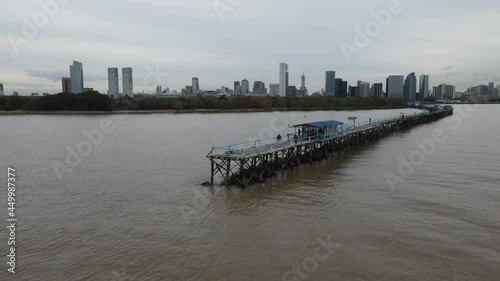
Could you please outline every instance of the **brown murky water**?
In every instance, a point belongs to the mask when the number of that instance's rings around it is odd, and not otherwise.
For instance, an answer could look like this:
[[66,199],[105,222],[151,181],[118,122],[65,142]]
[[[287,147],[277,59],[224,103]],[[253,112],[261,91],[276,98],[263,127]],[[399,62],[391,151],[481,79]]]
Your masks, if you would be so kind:
[[[201,183],[209,180],[209,162],[205,157],[213,143],[219,145],[246,140],[256,135],[276,134],[289,123],[328,119],[346,120],[350,116],[357,116],[361,120],[399,115],[401,110],[384,111],[230,114],[145,115],[121,116],[0,116],[2,179],[6,186],[7,165],[16,167],[18,180],[17,275],[7,275],[7,232],[3,226],[1,247],[4,258],[0,280],[360,280],[500,280],[500,128],[500,107],[492,104],[462,114],[401,133],[349,153],[340,158],[306,165],[261,184],[247,188],[201,187]],[[53,171],[54,160],[63,165],[68,154],[67,148],[89,152],[70,172],[63,172],[61,182]],[[80,144],[88,138],[81,131],[97,129],[103,118],[110,118],[113,130],[89,148]],[[428,144],[435,128],[442,128],[446,140],[441,143]],[[436,151],[424,154],[415,141],[423,142]],[[401,157],[416,164],[399,172]],[[0,196],[7,217],[6,190]],[[391,185],[385,178],[398,179]],[[415,110],[402,110],[409,115]]]

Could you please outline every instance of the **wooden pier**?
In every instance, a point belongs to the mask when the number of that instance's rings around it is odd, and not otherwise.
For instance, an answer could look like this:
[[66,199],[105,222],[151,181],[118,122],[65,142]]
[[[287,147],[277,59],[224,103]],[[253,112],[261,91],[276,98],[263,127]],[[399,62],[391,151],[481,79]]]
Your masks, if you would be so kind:
[[344,125],[333,131],[324,132],[320,134],[316,133],[312,136],[307,135],[297,139],[294,134],[288,135],[281,142],[276,139],[261,140],[212,148],[207,157],[211,162],[211,182],[213,185],[216,177],[223,178],[222,185],[235,185],[243,187],[256,182],[261,182],[277,173],[283,173],[288,169],[292,169],[298,165],[328,158],[347,150],[357,147],[367,143],[377,141],[395,132],[403,131],[414,127],[441,119],[453,114],[453,108],[446,107],[414,115],[406,116],[402,115],[396,117],[370,121],[362,123],[357,126],[350,126]]

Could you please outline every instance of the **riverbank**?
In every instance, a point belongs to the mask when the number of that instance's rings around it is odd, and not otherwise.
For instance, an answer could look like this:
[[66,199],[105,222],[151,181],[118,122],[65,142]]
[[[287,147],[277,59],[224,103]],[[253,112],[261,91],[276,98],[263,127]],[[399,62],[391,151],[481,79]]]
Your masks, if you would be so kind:
[[217,113],[228,112],[232,113],[247,112],[294,111],[341,110],[390,109],[407,107],[406,100],[399,98],[365,97],[343,98],[318,96],[298,97],[272,97],[268,96],[258,97],[252,96],[188,97],[181,97],[173,99],[168,99],[152,97],[139,97],[131,98],[127,97],[112,99],[108,96],[93,92],[87,92],[79,95],[63,93],[40,97],[0,96],[0,110],[9,114],[115,114],[126,113],[141,114],[164,113]]
[[408,107],[380,107],[364,108],[352,107],[348,108],[345,107],[341,108],[337,108],[333,109],[329,108],[283,108],[261,109],[230,109],[226,110],[220,109],[203,109],[181,110],[132,110],[110,111],[28,111],[24,110],[10,111],[0,111],[0,116],[3,115],[105,115],[128,114],[179,114],[202,113],[210,114],[215,113],[254,113],[269,112],[304,111],[350,111],[365,110],[402,109]]

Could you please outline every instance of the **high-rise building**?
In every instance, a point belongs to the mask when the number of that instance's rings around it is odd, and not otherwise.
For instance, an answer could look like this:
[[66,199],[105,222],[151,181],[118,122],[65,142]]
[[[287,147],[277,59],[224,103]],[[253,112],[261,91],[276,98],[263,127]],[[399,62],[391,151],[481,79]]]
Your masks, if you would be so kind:
[[429,75],[421,75],[420,77],[419,92],[419,96],[417,99],[418,101],[422,101],[429,96]]
[[297,90],[296,86],[288,86],[287,90],[286,97],[297,97]]
[[3,96],[4,94],[4,88],[2,83],[0,83],[0,96]]
[[[447,88],[450,89],[447,84],[442,84],[438,86],[433,88],[433,96],[438,100],[447,99]],[[452,95],[454,95],[453,89],[451,92]],[[450,86],[454,88],[454,87],[450,85]]]
[[62,93],[71,93],[71,78],[69,77],[62,77]]
[[262,95],[266,94],[265,84],[261,81],[255,81],[253,87],[253,94],[256,95]]
[[341,97],[343,98],[347,98],[348,96],[348,82],[346,81],[342,81],[341,92]]
[[359,88],[356,86],[351,86],[350,89],[350,97],[360,97]]
[[404,76],[402,75],[392,75],[387,78],[387,88],[386,95],[389,97],[403,97],[404,91]]
[[326,71],[325,76],[325,96],[332,96],[332,97],[336,96],[335,89],[335,71]]
[[370,95],[370,83],[368,82],[359,82],[359,97],[369,97]]
[[279,84],[270,84],[269,86],[270,96],[279,96]]
[[308,91],[306,85],[306,77],[304,73],[303,72],[301,79],[301,86],[299,91],[301,92],[298,92],[298,96],[308,96]]
[[243,79],[245,80],[242,80],[241,85],[241,94],[244,95],[248,94],[250,89],[249,85],[249,81],[247,79]]
[[156,89],[156,95],[161,95],[163,91],[163,90],[162,86],[157,86]]
[[336,78],[335,81],[335,96],[339,98],[344,98],[348,97],[348,82],[343,80],[339,78]]
[[409,102],[415,102],[416,100],[416,95],[417,81],[415,73],[414,72],[407,75],[404,86],[404,95],[405,99]]
[[455,97],[455,95],[456,87],[452,85],[446,85],[445,91],[444,98],[449,99],[454,99]]
[[239,81],[234,81],[234,95],[240,95],[241,93],[241,82]]
[[108,96],[111,98],[119,98],[119,79],[118,68],[108,68]]
[[286,96],[287,89],[288,87],[289,73],[289,69],[287,64],[285,63],[280,63],[279,70],[279,81],[280,85],[279,92],[279,96],[284,97]]
[[199,78],[197,77],[193,77],[192,80],[192,94],[197,94],[197,93],[200,89],[199,82]]
[[341,98],[342,96],[342,88],[343,80],[339,78],[336,78],[335,81],[335,96]]
[[383,93],[383,84],[381,83],[374,83],[372,87],[372,93],[371,95],[375,97],[382,97]]
[[73,61],[73,65],[70,65],[71,88],[71,89],[74,94],[79,94],[84,92],[84,84],[83,69],[83,64],[77,61]]
[[487,94],[487,86],[483,85],[478,85],[476,88],[476,92],[478,96],[483,96]]
[[132,68],[123,68],[122,70],[123,90],[123,96],[128,96],[132,98],[134,93],[133,92],[133,72]]

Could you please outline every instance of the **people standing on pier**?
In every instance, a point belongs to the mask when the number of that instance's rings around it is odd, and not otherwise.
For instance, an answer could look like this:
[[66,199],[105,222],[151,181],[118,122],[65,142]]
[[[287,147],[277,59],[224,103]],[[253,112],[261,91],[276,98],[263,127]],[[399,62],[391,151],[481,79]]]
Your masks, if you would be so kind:
[[282,138],[280,134],[278,134],[277,138],[277,142],[281,142],[282,140]]
[[294,141],[296,145],[298,142],[299,137],[296,133],[294,136]]
[[301,129],[298,129],[298,137],[301,137]]
[[311,130],[309,132],[309,136],[311,140],[314,140],[314,136],[315,132],[313,128],[311,128]]

